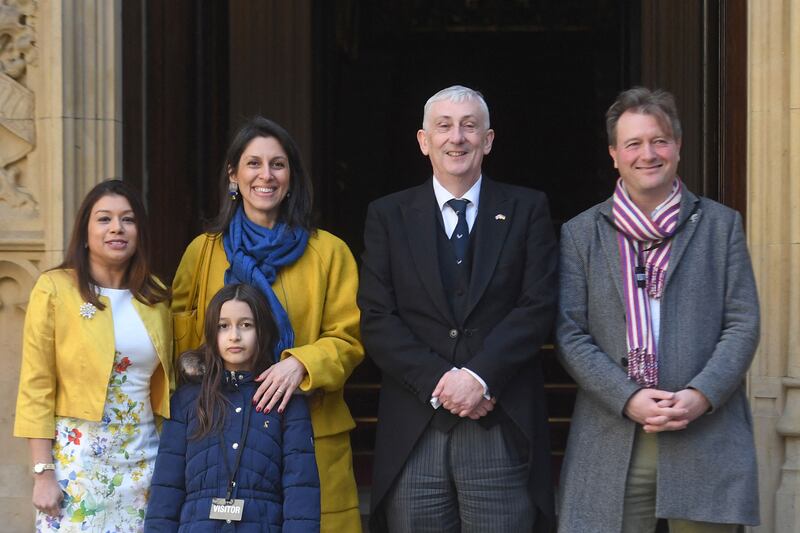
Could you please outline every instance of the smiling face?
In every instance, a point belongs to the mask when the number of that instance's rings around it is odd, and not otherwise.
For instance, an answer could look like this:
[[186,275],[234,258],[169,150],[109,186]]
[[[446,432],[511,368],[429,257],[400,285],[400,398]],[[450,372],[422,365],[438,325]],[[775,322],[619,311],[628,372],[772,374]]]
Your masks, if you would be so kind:
[[[128,200],[123,195],[103,195],[92,207],[87,227],[87,244],[90,269],[93,273],[98,273],[111,270],[117,271],[126,269],[136,251],[138,231],[134,213]],[[104,276],[94,275],[94,279],[100,279]]]
[[247,145],[240,158],[236,169],[229,173],[229,179],[238,185],[245,213],[249,220],[264,227],[272,228],[278,219],[280,207],[290,188],[290,169],[287,154],[275,137],[256,137]]
[[239,300],[228,300],[222,304],[217,328],[217,341],[219,353],[223,360],[225,369],[231,371],[247,371],[252,369],[257,343],[257,332],[252,310],[247,303]]
[[674,139],[671,131],[653,115],[627,111],[620,116],[616,126],[616,146],[609,146],[609,152],[631,199],[641,208],[654,208],[666,199],[670,193],[676,176],[679,159],[680,139]]
[[417,138],[422,153],[430,158],[434,174],[445,187],[457,184],[468,187],[475,183],[480,175],[483,156],[490,153],[495,132],[487,127],[488,118],[475,99],[466,99],[460,102],[441,100],[433,103],[426,118],[425,128],[418,131]]

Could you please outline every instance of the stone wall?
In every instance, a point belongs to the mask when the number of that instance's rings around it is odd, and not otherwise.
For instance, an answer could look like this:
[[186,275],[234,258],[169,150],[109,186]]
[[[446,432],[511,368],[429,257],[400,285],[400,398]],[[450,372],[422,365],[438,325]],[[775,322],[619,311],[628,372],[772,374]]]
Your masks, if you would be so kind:
[[753,0],[749,4],[748,64],[748,212],[747,233],[759,290],[762,320],[760,347],[749,375],[750,395],[755,422],[756,439],[759,456],[762,526],[753,530],[766,533],[800,531],[800,18],[800,0]]
[[0,3],[0,451],[0,513],[3,531],[31,531],[33,511],[30,501],[31,480],[29,455],[25,441],[11,437],[18,379],[22,328],[28,295],[40,271],[60,263],[75,210],[87,190],[101,179],[121,174],[121,35],[120,0],[5,0]]

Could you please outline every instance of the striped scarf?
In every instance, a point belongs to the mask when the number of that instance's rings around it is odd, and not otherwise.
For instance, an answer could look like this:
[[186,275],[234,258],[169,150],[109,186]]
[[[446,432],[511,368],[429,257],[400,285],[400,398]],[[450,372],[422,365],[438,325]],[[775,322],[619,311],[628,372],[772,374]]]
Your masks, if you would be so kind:
[[658,361],[657,348],[652,331],[651,314],[649,298],[659,299],[662,295],[671,251],[671,237],[676,229],[680,207],[682,185],[680,179],[676,178],[670,196],[652,213],[652,219],[640,211],[630,198],[620,177],[617,183],[613,198],[613,221],[618,231],[618,238],[626,313],[628,357],[628,378],[649,389],[658,385]]

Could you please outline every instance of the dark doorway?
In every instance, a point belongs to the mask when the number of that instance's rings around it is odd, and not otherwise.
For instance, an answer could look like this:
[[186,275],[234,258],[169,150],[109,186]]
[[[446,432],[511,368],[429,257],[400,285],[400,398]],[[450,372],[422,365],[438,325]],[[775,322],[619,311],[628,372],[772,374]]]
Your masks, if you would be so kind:
[[[666,3],[653,0],[543,1],[525,2],[442,0],[437,1],[341,0],[314,4],[314,157],[323,225],[346,240],[356,255],[362,250],[361,231],[368,201],[422,182],[430,176],[429,162],[419,151],[414,134],[420,126],[424,101],[441,88],[460,83],[482,91],[487,100],[496,137],[492,152],[484,162],[485,173],[495,179],[543,190],[549,196],[554,227],[610,195],[616,176],[607,151],[604,112],[620,90],[637,84],[668,89],[674,93],[685,124],[680,175],[692,190],[744,210],[745,75],[745,5],[743,1],[682,0]],[[369,485],[379,389],[379,372],[367,359],[348,383],[348,400],[359,425],[352,437],[359,483]],[[554,469],[557,474],[564,451],[576,386],[556,362],[552,345],[544,350]]]
[[[260,112],[277,119],[295,135],[312,169],[322,226],[345,239],[357,257],[362,248],[362,225],[369,200],[419,183],[430,177],[430,167],[414,140],[426,99],[441,88],[460,83],[482,91],[488,102],[497,140],[484,168],[491,178],[544,190],[549,196],[555,226],[610,195],[615,177],[607,152],[603,114],[619,90],[635,84],[664,87],[676,94],[684,123],[684,147],[680,172],[692,189],[742,210],[745,205],[746,81],[746,0],[593,0],[409,0],[401,2],[389,0],[238,0],[234,4],[212,0],[126,0],[123,4],[124,176],[143,189],[154,224],[155,267],[165,280],[170,281],[185,246],[217,208],[217,179],[227,140],[241,117]],[[353,439],[358,483],[369,487],[379,387],[378,370],[367,360],[348,383],[347,400],[358,423]],[[555,361],[552,346],[544,350],[554,465],[560,466],[576,388]]]
[[490,106],[492,125],[497,134],[492,154],[484,161],[486,174],[498,180],[529,186],[547,192],[555,220],[562,220],[606,197],[612,178],[604,137],[603,111],[620,89],[639,77],[631,58],[638,49],[638,11],[623,1],[500,2],[426,1],[344,1],[318,3],[315,49],[318,53],[317,104],[314,111],[316,168],[323,169],[320,204],[326,225],[360,250],[360,231],[368,200],[420,183],[431,175],[430,165],[418,149],[415,134],[421,123],[423,103],[437,90],[457,83],[481,90]]
[[[638,79],[639,13],[629,1],[613,0],[594,2],[402,2],[365,0],[318,3],[316,17],[318,90],[314,118],[316,168],[324,172],[319,185],[323,225],[344,238],[356,254],[362,249],[361,232],[368,202],[383,195],[421,183],[431,176],[430,163],[419,151],[415,135],[421,124],[424,101],[438,90],[457,83],[480,90],[488,102],[496,135],[492,152],[484,161],[484,172],[491,178],[543,190],[549,197],[555,226],[608,196],[614,180],[605,140],[604,111],[620,90]],[[352,436],[359,483],[369,485],[379,389],[379,372],[367,359],[348,384],[348,399],[359,426]],[[551,345],[544,352],[555,467],[561,464],[575,387],[556,362]]]

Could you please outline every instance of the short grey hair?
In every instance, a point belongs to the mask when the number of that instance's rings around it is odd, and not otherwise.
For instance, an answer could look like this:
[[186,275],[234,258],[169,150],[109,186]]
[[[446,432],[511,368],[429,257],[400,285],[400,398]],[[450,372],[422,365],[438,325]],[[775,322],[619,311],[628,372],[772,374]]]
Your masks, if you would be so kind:
[[627,111],[654,116],[662,127],[670,130],[674,139],[679,140],[682,136],[682,131],[674,96],[667,91],[660,89],[652,90],[642,87],[634,87],[620,93],[615,101],[606,112],[606,127],[609,146],[616,146],[616,129],[619,118]]
[[481,110],[485,116],[485,126],[488,130],[490,126],[490,119],[489,110],[484,98],[480,92],[464,86],[456,85],[441,90],[429,98],[425,104],[422,124],[422,128],[427,131],[427,126],[429,117],[430,109],[435,102],[447,100],[455,103],[459,103],[468,100],[473,100],[477,101]]

